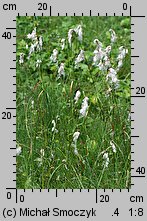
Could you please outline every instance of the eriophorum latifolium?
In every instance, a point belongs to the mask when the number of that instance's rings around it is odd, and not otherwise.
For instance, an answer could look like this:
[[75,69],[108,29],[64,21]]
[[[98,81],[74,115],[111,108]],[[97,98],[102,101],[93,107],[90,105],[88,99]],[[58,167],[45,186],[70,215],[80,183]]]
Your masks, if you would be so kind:
[[17,188],[64,188],[130,188],[130,77],[130,17],[19,17],[17,20],[17,134]]

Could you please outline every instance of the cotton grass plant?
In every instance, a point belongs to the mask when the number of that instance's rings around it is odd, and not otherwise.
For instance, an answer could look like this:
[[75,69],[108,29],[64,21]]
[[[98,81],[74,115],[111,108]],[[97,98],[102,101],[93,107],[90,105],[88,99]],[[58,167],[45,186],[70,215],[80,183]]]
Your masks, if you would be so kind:
[[129,188],[130,184],[130,120],[127,119],[130,112],[130,19],[121,17],[36,17],[19,17],[17,21],[17,129],[17,188]]

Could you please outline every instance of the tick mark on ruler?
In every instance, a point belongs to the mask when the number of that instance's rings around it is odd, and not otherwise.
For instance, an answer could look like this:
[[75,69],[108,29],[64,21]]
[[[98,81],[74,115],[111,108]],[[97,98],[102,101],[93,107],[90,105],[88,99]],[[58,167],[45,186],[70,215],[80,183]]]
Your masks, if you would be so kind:
[[145,175],[137,175],[139,176],[135,175],[130,176],[133,178],[145,178]]
[[50,17],[52,13],[52,9],[50,5]]
[[16,190],[16,188],[5,188],[8,190]]
[[132,16],[130,17],[137,18],[145,18],[147,16]]
[[132,7],[130,5],[130,16],[132,16]]
[[97,204],[97,199],[98,195],[97,192],[97,188],[96,191],[96,202]]
[[17,28],[5,28],[8,30],[15,30]]
[[141,95],[137,96],[138,95],[133,95],[130,97],[135,98],[145,98],[145,95]]
[[6,108],[6,110],[16,110],[16,108]]

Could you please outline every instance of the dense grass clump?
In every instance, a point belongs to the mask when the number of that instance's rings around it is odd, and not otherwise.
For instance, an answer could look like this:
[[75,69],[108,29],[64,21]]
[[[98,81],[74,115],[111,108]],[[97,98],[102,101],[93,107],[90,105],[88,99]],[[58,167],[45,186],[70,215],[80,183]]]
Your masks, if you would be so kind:
[[87,188],[129,188],[130,184],[130,72],[130,17],[19,17],[17,20],[17,188]]

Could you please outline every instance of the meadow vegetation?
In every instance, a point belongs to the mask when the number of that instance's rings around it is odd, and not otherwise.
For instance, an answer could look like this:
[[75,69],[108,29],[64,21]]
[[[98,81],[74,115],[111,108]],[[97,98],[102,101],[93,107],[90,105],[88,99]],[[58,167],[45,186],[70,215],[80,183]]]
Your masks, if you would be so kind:
[[130,188],[130,116],[130,81],[131,77],[130,52],[130,17],[17,17],[17,24],[17,133],[17,188],[40,188],[45,189],[50,188],[69,189],[92,188]]

